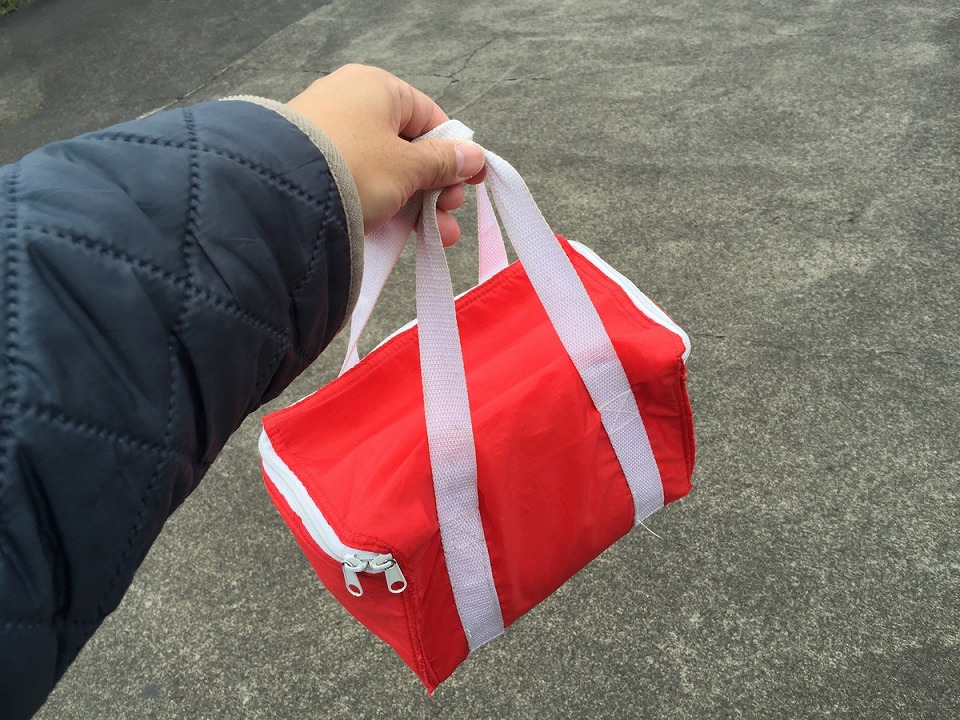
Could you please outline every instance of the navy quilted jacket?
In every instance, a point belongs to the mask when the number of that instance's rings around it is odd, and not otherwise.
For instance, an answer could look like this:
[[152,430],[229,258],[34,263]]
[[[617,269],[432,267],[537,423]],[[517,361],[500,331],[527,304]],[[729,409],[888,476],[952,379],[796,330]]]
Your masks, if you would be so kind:
[[356,192],[335,151],[322,152],[306,133],[272,109],[247,101],[222,101],[169,112],[41,148],[0,171],[0,643],[0,716],[7,719],[31,716],[107,614],[114,610],[168,516],[191,492],[245,415],[276,395],[316,357],[343,325],[358,278]]

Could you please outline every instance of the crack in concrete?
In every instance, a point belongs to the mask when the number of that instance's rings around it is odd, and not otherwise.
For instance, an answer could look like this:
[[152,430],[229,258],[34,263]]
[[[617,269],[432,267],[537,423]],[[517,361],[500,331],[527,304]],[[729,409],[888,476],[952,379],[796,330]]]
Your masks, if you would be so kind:
[[7,117],[0,117],[0,127],[33,118],[41,112],[43,108],[43,102],[41,101],[21,112]]
[[[205,90],[231,70],[243,67],[253,71],[268,70],[303,74],[318,78],[328,75],[334,71],[327,69],[317,70],[283,67],[254,63],[246,64],[246,59],[256,54],[259,49],[289,28],[289,26],[267,38],[256,47],[212,75],[198,86],[141,115],[136,119],[142,119],[171,108],[192,98]],[[418,72],[418,76],[449,80],[448,85],[436,95],[436,102],[441,102],[449,87],[462,81],[462,74],[479,54],[496,42],[498,38],[489,38],[471,51],[456,70],[448,74],[429,72]],[[477,103],[489,94],[498,84],[528,81],[544,81],[556,79],[550,76],[536,76],[524,77],[508,76],[495,81],[480,94],[457,109],[457,113]]]
[[159,107],[142,114],[135,119],[139,120],[149,117],[157,113],[162,112],[192,97],[205,89],[240,62],[239,60],[222,69],[213,75],[200,85],[184,94],[170,101]]
[[[799,346],[773,343],[749,337],[711,333],[701,333],[694,331],[689,333],[693,341],[708,339],[731,341],[742,346],[749,346],[761,349],[781,351],[800,354],[812,358],[829,359],[849,354],[845,352],[811,352],[806,348]],[[912,353],[892,348],[876,347],[847,348],[858,355],[871,354],[875,356],[908,356]]]
[[[214,73],[205,81],[191,90],[159,107],[149,111],[137,117],[138,120],[148,117],[168,109],[193,97],[207,88],[230,71],[243,65],[247,59],[259,52],[265,45],[297,23],[297,21],[272,34],[257,45],[218,71]],[[258,66],[254,65],[254,69]]]
[[[434,76],[449,80],[450,82],[447,87],[436,96],[435,101],[440,104],[450,87],[462,81],[461,75],[469,66],[479,53],[491,45],[496,42],[497,38],[489,38],[476,48],[468,55],[459,68],[448,75],[438,74]],[[460,108],[451,114],[458,114],[464,108]]]
[[470,53],[458,70],[454,71],[449,79],[459,82],[461,73],[467,68],[478,54],[495,42],[497,38],[490,38]]

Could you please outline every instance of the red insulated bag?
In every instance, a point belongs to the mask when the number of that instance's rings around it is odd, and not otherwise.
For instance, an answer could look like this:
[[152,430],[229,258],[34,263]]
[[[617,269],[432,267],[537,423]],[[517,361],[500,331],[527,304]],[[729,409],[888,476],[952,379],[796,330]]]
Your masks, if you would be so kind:
[[[691,411],[685,387],[686,334],[640,291],[587,248],[553,235],[516,170],[489,151],[487,183],[519,260],[508,266],[499,227],[483,186],[478,187],[482,283],[455,300],[436,223],[436,191],[412,203],[365,244],[365,268],[360,298],[352,320],[350,347],[341,376],[302,401],[265,417],[260,447],[266,487],[322,582],[350,613],[391,646],[432,691],[477,647],[494,638],[652,512],[689,492],[695,452]],[[358,362],[355,343],[419,213],[417,236],[417,323],[399,331]],[[469,131],[453,120],[424,137],[469,138]]]

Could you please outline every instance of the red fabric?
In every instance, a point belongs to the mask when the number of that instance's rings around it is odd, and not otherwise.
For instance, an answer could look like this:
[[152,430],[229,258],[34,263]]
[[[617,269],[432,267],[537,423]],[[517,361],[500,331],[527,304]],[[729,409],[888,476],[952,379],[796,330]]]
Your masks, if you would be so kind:
[[[456,301],[476,441],[481,514],[505,626],[511,624],[633,527],[633,503],[627,483],[589,395],[555,333],[520,264],[516,263]],[[409,583],[401,595],[388,594],[383,576],[361,575],[364,596],[356,599],[346,591],[340,566],[317,548],[294,514],[267,482],[274,500],[326,587],[354,616],[392,646],[431,691],[469,654],[442,554],[427,445],[417,343],[416,326],[390,340],[341,377],[298,404],[267,416],[263,424],[276,452],[297,475],[344,543],[359,549],[393,553]],[[662,478],[666,503],[688,494],[694,458],[692,416],[685,389],[682,339],[645,316],[616,284],[562,241],[598,310],[633,387]]]

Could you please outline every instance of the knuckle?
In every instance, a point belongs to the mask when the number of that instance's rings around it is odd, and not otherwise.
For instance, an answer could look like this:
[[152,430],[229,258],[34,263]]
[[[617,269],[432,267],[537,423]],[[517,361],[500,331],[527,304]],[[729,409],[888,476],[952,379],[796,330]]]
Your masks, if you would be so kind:
[[454,169],[452,163],[449,152],[446,152],[444,146],[438,143],[432,143],[432,151],[435,161],[433,165],[434,172],[431,187],[436,188],[440,188],[447,185]]

